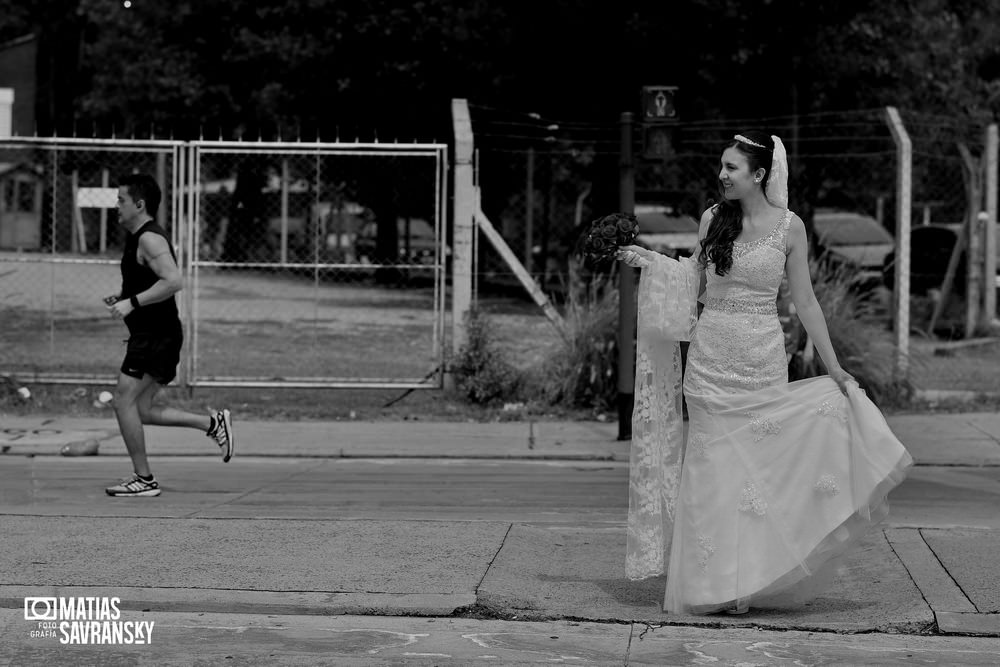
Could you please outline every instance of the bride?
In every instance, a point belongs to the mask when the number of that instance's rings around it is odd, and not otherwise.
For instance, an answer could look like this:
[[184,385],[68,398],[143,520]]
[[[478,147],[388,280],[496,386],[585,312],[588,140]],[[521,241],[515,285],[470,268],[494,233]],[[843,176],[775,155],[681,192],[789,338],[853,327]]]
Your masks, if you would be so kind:
[[[799,602],[818,593],[841,555],[888,513],[886,494],[901,482],[912,460],[853,377],[839,363],[810,280],[807,238],[802,220],[787,208],[787,164],[781,140],[757,131],[734,136],[722,155],[719,179],[724,200],[703,213],[695,254],[678,261],[633,245],[620,248],[617,257],[632,267],[643,268],[640,285],[626,574],[632,580],[667,574],[664,609],[678,613],[744,613],[751,607]],[[789,383],[783,336],[775,305],[782,276],[786,275],[795,309],[830,375]],[[680,340],[691,340],[683,383],[690,418],[686,436],[682,425]],[[705,286],[700,319],[696,307],[703,279]]]

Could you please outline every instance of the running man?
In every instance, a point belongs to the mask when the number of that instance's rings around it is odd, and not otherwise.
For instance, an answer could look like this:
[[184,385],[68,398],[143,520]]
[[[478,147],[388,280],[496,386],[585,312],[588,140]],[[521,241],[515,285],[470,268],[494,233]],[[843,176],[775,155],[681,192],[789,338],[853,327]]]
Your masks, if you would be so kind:
[[108,297],[104,300],[112,317],[124,320],[129,332],[126,355],[121,366],[114,398],[115,414],[134,469],[133,475],[106,489],[107,494],[113,496],[158,496],[161,490],[150,470],[146,453],[144,424],[195,428],[203,431],[219,445],[224,463],[229,461],[235,451],[230,411],[225,409],[206,416],[152,404],[159,389],[174,379],[184,337],[174,295],[182,289],[182,278],[176,262],[176,256],[165,231],[154,219],[161,200],[161,191],[155,179],[147,174],[131,174],[119,180],[117,204],[119,222],[128,233],[121,263],[122,285],[120,294]]

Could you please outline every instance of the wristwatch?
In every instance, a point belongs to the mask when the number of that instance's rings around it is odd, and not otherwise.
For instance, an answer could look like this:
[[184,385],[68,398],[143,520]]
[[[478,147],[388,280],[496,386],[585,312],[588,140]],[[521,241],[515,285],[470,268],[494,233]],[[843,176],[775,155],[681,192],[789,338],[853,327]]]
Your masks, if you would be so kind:
[[129,298],[130,305],[131,304],[134,309],[139,309],[140,305],[135,295],[134,295]]

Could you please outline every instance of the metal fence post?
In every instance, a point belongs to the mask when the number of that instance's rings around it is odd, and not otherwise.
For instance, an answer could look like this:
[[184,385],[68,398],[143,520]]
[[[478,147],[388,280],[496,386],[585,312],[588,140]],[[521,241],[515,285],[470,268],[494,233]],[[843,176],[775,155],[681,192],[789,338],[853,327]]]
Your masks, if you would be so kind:
[[897,109],[889,105],[886,109],[887,122],[897,148],[896,227],[896,244],[894,282],[894,324],[896,353],[895,360],[895,371],[898,379],[905,378],[908,372],[909,331],[910,255],[910,240],[912,193],[912,143]]
[[195,356],[197,352],[195,309],[197,286],[194,267],[197,256],[196,240],[197,230],[189,198],[193,196],[196,185],[188,160],[194,151],[188,144],[177,145],[174,151],[174,188],[173,205],[175,213],[173,219],[179,241],[178,250],[185,278],[185,289],[182,293],[182,303],[186,326],[186,344],[183,350],[183,363],[181,364],[178,381],[191,397],[193,390],[191,383],[195,376]]
[[534,220],[534,193],[535,151],[534,147],[529,147],[526,159],[525,219],[524,262],[525,268],[529,274],[533,272]]
[[[451,353],[453,358],[467,341],[466,320],[471,306],[472,248],[476,199],[473,178],[473,136],[468,103],[466,99],[452,99],[452,113],[455,142],[455,149],[453,225],[452,330]],[[445,373],[446,386],[453,387],[454,378],[449,369]]]

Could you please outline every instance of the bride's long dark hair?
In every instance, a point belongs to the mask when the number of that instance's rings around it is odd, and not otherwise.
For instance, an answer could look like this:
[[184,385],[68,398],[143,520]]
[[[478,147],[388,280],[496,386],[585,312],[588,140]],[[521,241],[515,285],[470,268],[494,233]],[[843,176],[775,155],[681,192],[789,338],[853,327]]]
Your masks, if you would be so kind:
[[[700,265],[705,269],[709,263],[714,264],[717,275],[726,275],[732,267],[733,244],[742,230],[742,211],[739,201],[726,200],[721,182],[718,187],[722,200],[712,208],[713,214],[698,259]],[[773,154],[773,141],[768,133],[760,131],[748,131],[741,135],[768,148],[762,148],[734,139],[726,148],[733,147],[746,156],[751,174],[762,168],[766,171],[760,187],[766,191]]]

